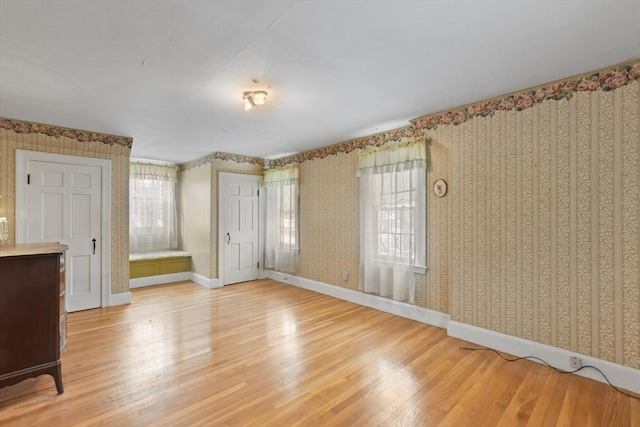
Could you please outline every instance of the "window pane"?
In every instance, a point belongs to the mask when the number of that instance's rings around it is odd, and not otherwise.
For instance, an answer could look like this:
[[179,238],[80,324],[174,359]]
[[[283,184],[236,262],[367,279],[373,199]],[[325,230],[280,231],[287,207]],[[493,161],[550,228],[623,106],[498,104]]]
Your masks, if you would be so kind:
[[370,180],[371,188],[378,190],[378,195],[370,195],[375,199],[379,200],[379,204],[374,213],[375,221],[374,231],[377,235],[375,247],[375,252],[380,259],[392,262],[411,263],[415,260],[415,223],[418,193],[417,188],[417,170],[397,172],[386,172],[374,177],[366,177]]

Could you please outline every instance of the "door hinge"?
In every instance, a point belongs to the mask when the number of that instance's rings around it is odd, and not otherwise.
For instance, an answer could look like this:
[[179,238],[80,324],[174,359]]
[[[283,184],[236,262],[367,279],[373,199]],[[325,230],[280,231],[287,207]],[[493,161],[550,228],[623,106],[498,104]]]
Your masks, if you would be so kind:
[[30,174],[27,174],[27,184],[30,185]]
[[260,264],[258,261],[257,263],[257,267],[259,270],[260,266]]
[[259,198],[260,194],[260,192],[258,189],[257,191],[257,195]]

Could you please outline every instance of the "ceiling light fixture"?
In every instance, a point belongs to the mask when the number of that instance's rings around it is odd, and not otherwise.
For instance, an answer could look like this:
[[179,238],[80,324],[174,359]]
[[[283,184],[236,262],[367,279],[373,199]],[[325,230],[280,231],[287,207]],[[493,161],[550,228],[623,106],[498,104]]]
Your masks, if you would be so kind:
[[243,99],[245,102],[245,112],[256,106],[263,105],[265,104],[265,100],[267,95],[267,91],[248,91],[243,93]]

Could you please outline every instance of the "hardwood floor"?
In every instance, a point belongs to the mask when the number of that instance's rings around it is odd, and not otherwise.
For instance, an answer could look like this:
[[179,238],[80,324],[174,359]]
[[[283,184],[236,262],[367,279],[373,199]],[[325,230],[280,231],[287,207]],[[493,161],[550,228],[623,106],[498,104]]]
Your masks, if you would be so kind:
[[631,399],[598,382],[571,375],[562,375],[542,365],[528,361],[506,362],[491,352],[469,351],[459,348],[467,343],[446,336],[445,330],[265,279],[209,291],[191,282],[135,289],[131,305],[71,313],[68,322],[69,343],[62,359],[65,394],[57,395],[52,377],[44,376],[0,389],[0,426],[146,426],[150,425],[239,426],[514,426],[519,425],[640,426],[640,400]]

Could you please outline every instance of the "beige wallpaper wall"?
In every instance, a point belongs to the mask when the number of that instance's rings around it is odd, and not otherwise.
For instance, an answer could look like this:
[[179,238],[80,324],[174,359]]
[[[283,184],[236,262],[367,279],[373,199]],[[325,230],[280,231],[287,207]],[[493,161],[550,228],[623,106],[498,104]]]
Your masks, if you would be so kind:
[[179,205],[180,213],[181,240],[180,245],[181,249],[191,253],[192,271],[207,278],[211,278],[210,261],[210,244],[211,226],[210,222],[211,202],[211,164],[207,163],[191,169],[181,171],[179,177],[180,201]]
[[[450,261],[450,245],[449,232],[451,228],[450,197],[439,198],[434,195],[432,188],[435,181],[440,178],[450,182],[451,174],[451,156],[449,148],[432,138],[428,143],[427,152],[429,156],[427,174],[427,246],[428,268],[422,290],[418,287],[416,294],[416,305],[449,314],[450,310],[450,290],[451,284]],[[423,295],[422,301],[417,297]]]
[[607,91],[577,92],[569,99],[549,100],[522,111],[498,111],[492,116],[474,118],[460,125],[441,125],[429,134],[434,140],[451,151],[450,216],[447,220],[450,234],[451,313],[453,320],[556,346],[640,369],[640,84],[635,81],[618,89]]
[[[32,125],[27,122],[19,122],[24,124],[20,133],[0,126],[0,198],[0,216],[7,216],[11,225],[8,243],[15,243],[15,151],[18,149],[69,155],[107,159],[112,161],[111,249],[112,265],[111,278],[111,294],[127,292],[129,288],[129,251],[128,230],[129,226],[128,205],[128,188],[130,148],[122,145],[83,140],[89,134],[82,131],[67,130],[45,125],[37,125],[54,132],[60,131],[69,134],[78,134],[78,139],[65,136],[52,136],[37,132],[25,132],[24,128]],[[19,123],[13,120],[13,124]]]
[[[356,176],[358,158],[356,152],[352,152],[304,162],[299,165],[300,224],[299,276],[317,281],[351,289],[358,289],[359,257],[358,251],[359,241],[359,214],[358,197],[359,185]],[[342,278],[342,273],[345,269],[350,274],[346,283]]]

